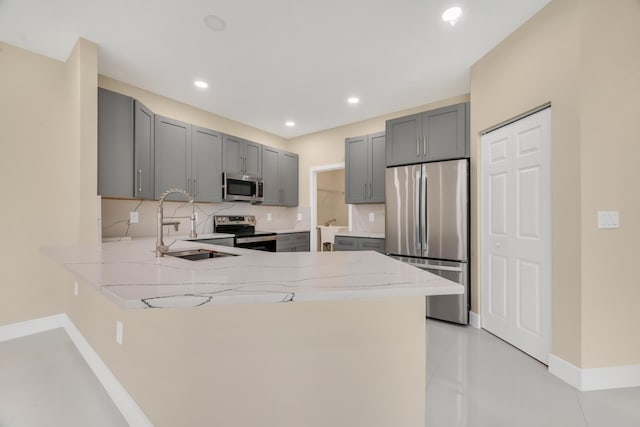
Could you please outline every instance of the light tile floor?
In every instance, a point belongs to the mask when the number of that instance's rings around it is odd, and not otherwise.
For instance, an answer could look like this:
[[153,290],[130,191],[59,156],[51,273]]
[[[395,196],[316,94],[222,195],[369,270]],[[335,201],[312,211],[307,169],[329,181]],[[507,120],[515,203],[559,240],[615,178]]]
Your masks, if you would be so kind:
[[549,373],[547,367],[485,331],[432,320],[427,320],[427,372],[426,415],[428,427],[523,427],[527,426],[546,427],[640,427],[640,388],[633,388],[586,392],[580,392]]
[[128,425],[67,334],[62,328],[0,343],[0,427],[50,427],[116,427]]
[[[634,388],[589,392],[580,392],[548,373],[545,366],[485,331],[436,321],[427,320],[427,372],[426,409],[427,427],[523,427],[527,426],[546,427],[640,427],[640,388]],[[67,427],[119,427],[127,424],[63,329],[59,329],[0,343],[0,427],[62,426]]]

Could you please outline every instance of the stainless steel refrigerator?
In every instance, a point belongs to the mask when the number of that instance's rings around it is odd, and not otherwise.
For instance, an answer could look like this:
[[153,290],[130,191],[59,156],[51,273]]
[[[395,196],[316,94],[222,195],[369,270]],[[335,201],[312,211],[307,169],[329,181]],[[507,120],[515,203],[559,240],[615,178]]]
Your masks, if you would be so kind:
[[467,324],[469,308],[469,190],[469,166],[468,159],[463,159],[386,168],[386,228],[385,235],[386,253],[395,258],[414,266],[461,284],[465,287],[465,292],[461,295],[427,297],[427,316],[452,322]]

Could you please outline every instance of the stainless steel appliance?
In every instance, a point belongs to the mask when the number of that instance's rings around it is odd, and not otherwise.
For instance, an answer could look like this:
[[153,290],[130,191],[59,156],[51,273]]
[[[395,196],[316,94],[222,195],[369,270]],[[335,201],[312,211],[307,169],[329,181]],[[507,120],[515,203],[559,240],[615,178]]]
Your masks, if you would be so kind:
[[386,230],[385,234],[386,253],[395,258],[412,265],[461,284],[465,287],[465,292],[461,295],[427,297],[427,316],[463,324],[468,324],[469,298],[469,194],[468,190],[469,184],[468,159],[464,159],[386,168]]
[[221,233],[234,234],[234,246],[244,248],[272,252],[276,252],[276,244],[277,234],[273,232],[265,232],[255,231],[256,220],[254,215],[227,215],[223,216],[214,216],[214,233]]
[[260,202],[264,201],[263,179],[256,177],[234,173],[223,172],[223,199],[226,201],[239,201]]

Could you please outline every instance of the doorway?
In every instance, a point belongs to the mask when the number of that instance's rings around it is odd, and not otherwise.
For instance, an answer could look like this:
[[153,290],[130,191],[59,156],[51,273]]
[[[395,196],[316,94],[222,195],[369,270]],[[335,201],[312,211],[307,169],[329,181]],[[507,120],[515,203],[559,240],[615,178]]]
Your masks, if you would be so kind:
[[311,217],[310,226],[311,230],[310,251],[318,251],[322,249],[322,245],[319,226],[323,226],[328,223],[333,226],[350,227],[352,211],[351,206],[345,203],[344,186],[344,163],[332,164],[310,168],[310,211]]
[[550,172],[551,108],[546,108],[485,134],[481,138],[482,217],[481,252],[482,256],[481,297],[482,327],[547,365],[551,346],[551,243]]

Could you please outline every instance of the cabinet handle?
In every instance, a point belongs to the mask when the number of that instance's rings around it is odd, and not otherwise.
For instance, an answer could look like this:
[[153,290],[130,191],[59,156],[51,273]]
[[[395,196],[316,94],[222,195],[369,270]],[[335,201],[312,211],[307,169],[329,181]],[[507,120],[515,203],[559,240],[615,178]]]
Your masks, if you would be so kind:
[[427,154],[427,141],[426,136],[427,135],[423,136],[423,153],[425,157]]
[[367,190],[366,186],[368,185],[365,184],[363,189],[364,191],[364,199],[368,198],[367,197]]
[[138,172],[138,191],[141,192],[143,191],[142,182],[142,169],[139,169]]
[[187,184],[186,189],[187,193],[191,194],[191,182],[190,178],[187,178]]
[[193,198],[195,199],[197,192],[197,181],[195,177],[193,180]]
[[416,137],[416,155],[418,158],[420,154],[419,147],[419,139],[420,138]]

